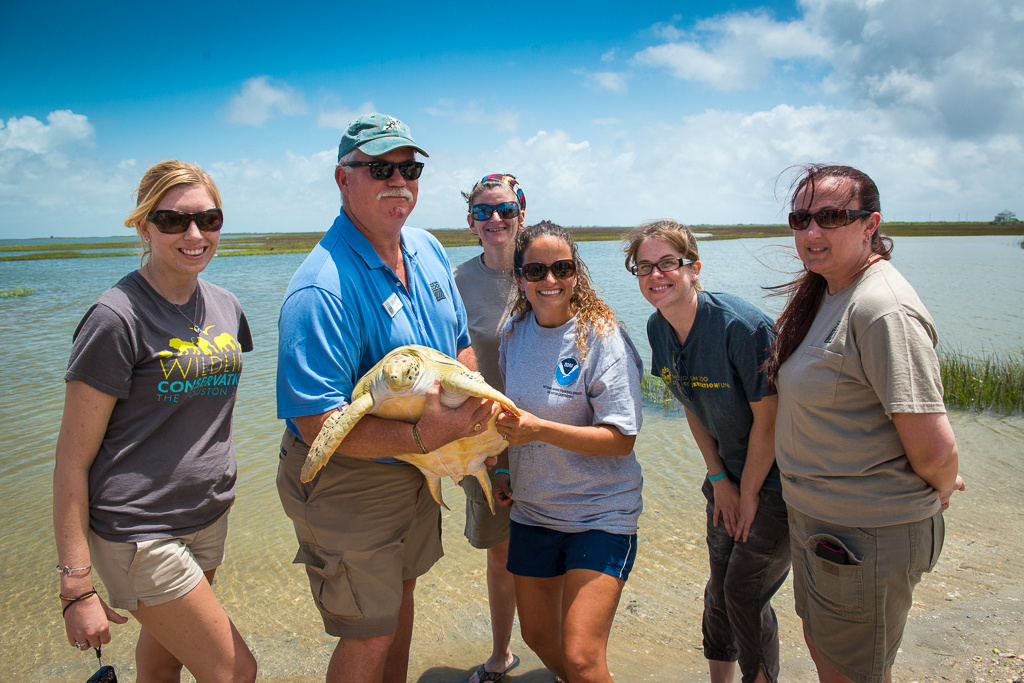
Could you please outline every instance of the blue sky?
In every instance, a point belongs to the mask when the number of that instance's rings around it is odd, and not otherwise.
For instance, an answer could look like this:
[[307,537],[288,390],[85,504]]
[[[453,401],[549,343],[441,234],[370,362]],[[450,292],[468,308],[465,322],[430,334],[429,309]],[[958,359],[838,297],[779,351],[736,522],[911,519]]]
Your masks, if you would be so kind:
[[199,6],[139,3],[27,3],[21,0],[0,7],[0,238],[126,235],[122,222],[133,202],[131,192],[145,168],[167,157],[197,162],[211,173],[223,193],[228,232],[325,231],[337,213],[340,200],[332,178],[338,140],[352,117],[378,110],[408,123],[418,143],[430,152],[411,224],[429,228],[465,227],[465,208],[459,193],[488,172],[517,174],[528,198],[527,222],[549,219],[564,225],[630,225],[666,216],[691,224],[783,222],[781,171],[795,164],[826,160],[857,166],[877,180],[886,220],[988,220],[1005,208],[1024,216],[1024,6],[1015,0],[808,0],[796,2],[737,2],[673,3],[412,3],[361,5],[350,3],[209,3]]

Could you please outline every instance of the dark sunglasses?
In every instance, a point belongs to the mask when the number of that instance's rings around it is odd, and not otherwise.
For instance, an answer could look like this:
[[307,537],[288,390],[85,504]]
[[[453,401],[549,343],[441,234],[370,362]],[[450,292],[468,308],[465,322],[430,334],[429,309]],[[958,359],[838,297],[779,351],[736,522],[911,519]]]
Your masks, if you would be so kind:
[[215,208],[195,213],[189,213],[170,210],[158,210],[147,215],[146,220],[154,224],[158,231],[167,234],[181,234],[188,230],[191,222],[195,222],[199,230],[203,232],[212,232],[219,231],[223,224],[223,214],[221,209]]
[[691,260],[678,257],[667,258],[660,261],[655,264],[649,263],[641,263],[634,266],[629,269],[634,276],[648,276],[653,272],[654,268],[663,273],[674,271],[685,265],[691,265],[695,262]]
[[564,279],[572,277],[576,274],[577,267],[575,261],[571,259],[563,259],[556,261],[549,266],[539,262],[528,263],[519,268],[519,273],[529,282],[538,282],[546,278],[549,271],[558,279]]
[[410,160],[396,163],[382,160],[368,161],[354,161],[346,162],[343,166],[350,167],[368,167],[371,178],[375,180],[385,180],[390,178],[393,174],[395,168],[397,167],[403,179],[410,181],[416,180],[420,177],[425,163]]
[[501,203],[497,205],[481,204],[476,204],[471,207],[470,214],[474,220],[481,221],[485,221],[491,218],[492,214],[497,211],[501,219],[511,219],[520,215],[520,204],[516,201],[510,201]]
[[823,229],[836,229],[847,225],[862,217],[870,215],[874,212],[863,210],[833,209],[825,209],[812,214],[806,210],[799,210],[790,213],[788,218],[790,227],[794,230],[807,230],[812,219]]

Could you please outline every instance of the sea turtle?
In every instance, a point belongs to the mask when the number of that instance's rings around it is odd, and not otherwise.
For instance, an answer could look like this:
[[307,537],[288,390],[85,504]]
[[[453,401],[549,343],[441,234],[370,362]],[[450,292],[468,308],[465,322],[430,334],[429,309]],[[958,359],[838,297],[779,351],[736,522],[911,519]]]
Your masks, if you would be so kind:
[[[394,349],[365,374],[353,388],[351,403],[328,417],[311,447],[301,472],[301,481],[308,482],[323,467],[356,423],[366,414],[415,424],[423,413],[426,391],[437,378],[441,383],[441,403],[450,408],[457,408],[472,395],[501,403],[505,410],[519,416],[519,411],[511,400],[487,384],[479,373],[470,370],[460,362],[436,350],[418,345],[408,345]],[[442,499],[440,481],[442,476],[449,476],[458,484],[465,475],[475,475],[486,495],[493,514],[494,508],[490,482],[484,463],[485,459],[501,452],[508,445],[496,430],[496,413],[476,434],[454,441],[426,454],[412,452],[394,457],[417,466],[426,478],[430,492],[439,504],[448,509]]]

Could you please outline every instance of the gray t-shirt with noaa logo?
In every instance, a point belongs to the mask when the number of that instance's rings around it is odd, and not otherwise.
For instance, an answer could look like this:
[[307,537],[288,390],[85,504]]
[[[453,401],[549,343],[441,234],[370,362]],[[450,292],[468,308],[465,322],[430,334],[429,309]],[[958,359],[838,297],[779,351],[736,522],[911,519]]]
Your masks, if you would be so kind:
[[[540,327],[531,312],[502,341],[498,364],[505,379],[505,392],[520,408],[547,420],[579,426],[612,425],[628,436],[637,434],[642,423],[640,381],[642,362],[626,332],[618,326],[607,336],[588,335],[589,351],[582,364],[576,342],[575,318],[557,328]],[[642,507],[642,474],[634,452],[621,456],[586,456],[539,441],[508,449],[514,502],[510,518],[518,523],[572,533],[587,530],[599,530],[616,534],[635,534]]]
[[[89,473],[90,527],[100,536],[110,541],[131,542],[190,534],[213,523],[230,508],[235,496],[236,462],[232,439],[231,417],[244,352],[254,348],[249,327],[238,300],[228,291],[200,279],[198,296],[178,309],[157,293],[136,270],[101,295],[85,315],[76,330],[65,381],[81,381],[99,391],[117,398],[102,442]],[[200,328],[199,334],[191,329],[193,322]]]

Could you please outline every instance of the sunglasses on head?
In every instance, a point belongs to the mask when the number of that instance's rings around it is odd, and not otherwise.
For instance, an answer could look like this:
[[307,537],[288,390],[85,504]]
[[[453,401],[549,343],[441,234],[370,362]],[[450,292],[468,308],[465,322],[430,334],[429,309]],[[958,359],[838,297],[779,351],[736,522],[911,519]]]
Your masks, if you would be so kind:
[[471,207],[470,214],[474,220],[481,221],[485,221],[491,218],[492,215],[496,210],[501,219],[511,219],[520,215],[520,204],[516,201],[510,201],[501,203],[497,205],[481,204],[476,204]]
[[833,209],[826,209],[814,213],[804,210],[793,211],[788,215],[789,225],[793,230],[807,230],[812,219],[823,229],[836,229],[847,225],[862,217],[870,215],[874,212],[863,210]]
[[549,271],[558,279],[564,279],[569,278],[575,275],[577,269],[575,261],[571,259],[564,259],[556,261],[549,266],[540,262],[536,262],[524,264],[519,270],[524,279],[530,282],[538,282],[546,278]]
[[373,161],[350,161],[343,165],[347,167],[368,167],[371,178],[375,180],[385,180],[391,177],[396,166],[403,179],[410,181],[420,178],[425,163],[411,160],[398,163],[380,160]]
[[659,272],[665,273],[677,270],[681,267],[687,265],[692,265],[694,261],[679,257],[665,258],[656,263],[641,263],[629,268],[630,272],[636,276],[647,276],[651,274],[656,267]]
[[158,210],[147,215],[146,220],[152,223],[161,233],[170,234],[180,234],[186,232],[193,220],[201,232],[214,232],[220,230],[223,224],[223,214],[221,209],[214,208],[195,213],[189,213],[171,210]]

